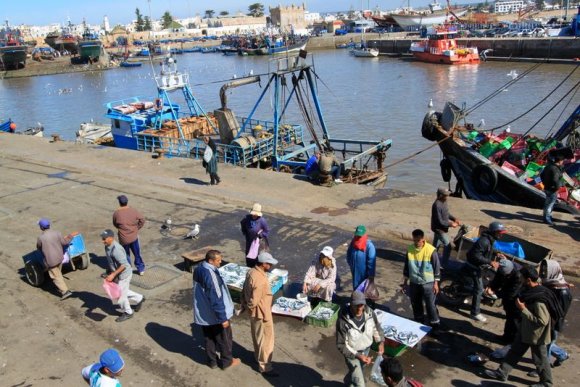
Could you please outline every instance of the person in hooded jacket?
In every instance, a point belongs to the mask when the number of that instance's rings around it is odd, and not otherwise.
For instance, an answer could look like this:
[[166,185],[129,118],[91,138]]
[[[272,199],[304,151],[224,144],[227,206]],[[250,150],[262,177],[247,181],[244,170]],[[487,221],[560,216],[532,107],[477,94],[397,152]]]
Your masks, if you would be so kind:
[[563,362],[569,358],[569,354],[557,345],[556,341],[559,334],[563,329],[564,319],[571,305],[572,297],[570,290],[572,286],[565,280],[559,263],[553,259],[545,259],[540,264],[540,276],[542,279],[542,285],[546,287],[552,291],[558,300],[562,309],[564,316],[553,324],[552,340],[548,347],[548,354],[555,357],[554,367],[560,366]]
[[[201,326],[204,337],[208,366],[215,369],[218,365],[223,369],[241,364],[239,358],[233,358],[232,353],[233,340],[230,320],[234,312],[233,302],[229,291],[218,270],[222,261],[222,253],[217,250],[211,250],[206,253],[204,262],[197,266],[193,274],[194,290],[193,306],[194,312],[194,324]],[[221,357],[216,356],[218,350]]]
[[513,262],[508,259],[502,259],[499,263],[499,267],[496,274],[489,287],[501,298],[506,320],[504,326],[504,332],[501,341],[506,344],[511,344],[515,338],[521,318],[521,313],[517,307],[515,302],[523,285],[523,279],[518,267]]

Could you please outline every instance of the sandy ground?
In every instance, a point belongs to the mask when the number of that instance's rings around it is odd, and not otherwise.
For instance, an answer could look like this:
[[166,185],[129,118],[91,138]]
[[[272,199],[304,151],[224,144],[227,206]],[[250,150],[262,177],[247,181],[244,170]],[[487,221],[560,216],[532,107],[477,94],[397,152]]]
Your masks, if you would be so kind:
[[[273,363],[282,376],[274,381],[265,380],[256,372],[247,317],[234,318],[234,352],[244,363],[232,371],[211,370],[204,365],[204,356],[199,329],[192,330],[191,275],[183,271],[181,253],[210,246],[223,250],[227,262],[243,262],[239,221],[254,201],[261,202],[273,231],[271,241],[273,254],[291,274],[283,293],[294,296],[309,262],[323,245],[335,246],[340,278],[338,294],[342,300],[351,290],[351,279],[343,256],[355,225],[365,223],[379,251],[377,282],[381,292],[380,306],[405,316],[412,316],[407,299],[397,291],[402,278],[402,254],[409,232],[418,226],[428,230],[432,197],[346,185],[329,189],[313,186],[291,175],[219,165],[223,183],[216,187],[206,185],[208,179],[198,161],[182,159],[152,159],[149,154],[96,146],[87,146],[5,134],[0,135],[0,251],[1,327],[0,376],[5,386],[81,386],[80,369],[98,358],[99,353],[110,346],[119,349],[128,363],[122,379],[124,385],[208,386],[236,384],[242,386],[339,386],[347,369],[335,346],[334,328],[316,328],[291,318],[275,317],[276,343]],[[144,262],[177,273],[175,278],[149,291],[137,285],[148,276],[134,278],[133,289],[148,297],[145,306],[134,318],[121,324],[114,321],[118,313],[104,294],[99,275],[103,271],[104,253],[97,233],[111,225],[111,215],[116,207],[115,197],[122,192],[129,196],[130,204],[143,212],[148,221],[141,234]],[[466,310],[439,309],[452,331],[424,339],[420,346],[400,356],[408,374],[432,386],[462,386],[495,385],[481,378],[481,368],[469,366],[464,357],[475,350],[487,353],[499,346],[495,333],[501,333],[502,308],[484,307],[489,320],[486,324],[470,322]],[[40,217],[51,217],[54,228],[65,233],[77,230],[84,235],[92,262],[87,270],[66,273],[66,278],[75,296],[61,303],[49,281],[41,289],[30,286],[22,276],[22,255],[32,251],[39,232],[36,222]],[[467,224],[487,223],[494,217],[502,219],[512,231],[554,250],[554,257],[563,263],[569,272],[578,267],[578,220],[569,215],[560,215],[555,229],[542,225],[538,211],[451,198],[451,210]],[[579,349],[577,293],[560,344],[572,353],[572,359],[553,371],[558,384],[569,384],[579,376],[575,356]],[[532,384],[533,380],[524,374],[533,367],[527,358],[504,386]],[[183,240],[181,236],[193,222],[202,225],[199,240]],[[169,216],[176,226],[172,235],[160,234],[160,227]]]

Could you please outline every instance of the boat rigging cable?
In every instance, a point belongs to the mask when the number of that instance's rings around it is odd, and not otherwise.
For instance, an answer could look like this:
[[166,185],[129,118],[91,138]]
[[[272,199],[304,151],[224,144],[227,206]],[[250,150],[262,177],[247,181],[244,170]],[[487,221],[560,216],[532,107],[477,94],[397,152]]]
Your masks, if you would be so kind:
[[573,101],[576,94],[580,88],[576,88],[576,90],[568,102],[564,107],[559,115],[546,135],[546,137],[549,137],[551,134],[557,123],[558,122],[559,122],[562,116],[572,101]]
[[511,80],[502,86],[480,101],[476,103],[470,108],[465,111],[464,116],[465,117],[473,112],[473,111],[482,106],[489,101],[499,94],[503,92],[506,88],[514,84],[520,80],[525,76],[539,67],[543,63],[537,63],[526,70],[519,76]]
[[[577,65],[555,88],[537,103],[529,109],[520,115],[513,119],[508,122],[490,129],[482,130],[481,132],[489,131],[493,131],[499,129],[508,125],[518,120],[529,113],[536,108],[545,101],[555,92],[572,76],[574,72],[578,69],[579,65]],[[566,97],[575,87],[577,87],[580,82],[580,80],[570,91],[563,96],[561,100],[556,103],[556,105],[560,103],[562,99]],[[539,123],[537,122],[534,126],[535,126]],[[530,130],[525,133],[527,134]],[[542,118],[546,116],[544,115]]]

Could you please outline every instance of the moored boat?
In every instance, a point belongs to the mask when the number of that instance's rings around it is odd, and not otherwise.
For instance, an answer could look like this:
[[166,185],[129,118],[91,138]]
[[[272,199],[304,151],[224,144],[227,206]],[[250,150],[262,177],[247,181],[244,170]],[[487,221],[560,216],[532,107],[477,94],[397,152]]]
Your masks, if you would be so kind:
[[563,169],[567,174],[567,187],[563,187],[558,193],[559,200],[554,208],[559,211],[580,214],[579,190],[580,174],[580,104],[556,133],[546,138],[541,138],[531,135],[514,133],[508,128],[498,135],[494,135],[489,132],[476,130],[472,124],[458,124],[466,119],[463,111],[448,101],[442,113],[430,111],[423,120],[422,134],[426,139],[437,142],[444,156],[441,165],[443,179],[449,182],[453,173],[457,181],[456,195],[461,196],[463,192],[467,198],[472,199],[535,208],[543,208],[546,196],[543,190],[540,174],[548,158],[558,153],[564,155],[568,160]]
[[109,143],[113,141],[110,124],[106,124],[91,122],[85,122],[80,125],[80,129],[76,133],[76,143],[95,144],[100,144]]
[[[223,85],[220,91],[221,107],[208,114],[195,99],[189,87],[189,75],[178,71],[173,58],[164,58],[160,72],[154,76],[157,87],[157,97],[147,100],[134,97],[113,101],[106,104],[106,117],[111,120],[111,130],[116,147],[168,155],[176,157],[202,158],[206,146],[201,137],[210,135],[217,144],[217,161],[245,167],[270,167],[278,171],[301,173],[315,148],[324,149],[337,149],[337,156],[342,156],[341,167],[344,182],[363,184],[385,183],[386,175],[382,164],[391,145],[391,140],[372,141],[335,139],[329,135],[320,109],[313,111],[313,106],[319,106],[314,78],[310,65],[305,64],[306,52],[300,57],[280,59],[275,71],[271,73],[263,92],[248,117],[237,116],[227,105],[227,97],[231,89],[260,82],[260,76],[252,76],[231,81]],[[308,82],[307,87],[313,92],[308,96],[315,101],[299,101],[305,109],[312,109],[311,114],[316,115],[323,131],[323,135],[316,135],[314,127],[308,129],[314,143],[306,143],[302,125],[286,122],[285,113],[289,103],[294,101],[294,93],[289,93],[288,100],[284,101],[280,89],[285,86],[287,77],[294,77],[300,82]],[[269,88],[275,89],[274,120],[260,120],[253,117]],[[174,102],[178,98],[184,98],[186,103],[182,106]],[[183,94],[176,98],[172,93]]]
[[93,63],[98,61],[100,56],[102,55],[103,49],[102,43],[96,34],[89,29],[85,22],[83,22],[85,27],[82,39],[78,42],[80,61],[84,63]]
[[447,1],[448,5],[447,9],[443,9],[439,3],[436,1],[429,5],[429,11],[425,12],[411,12],[395,14],[395,13],[390,15],[400,27],[404,28],[422,26],[428,26],[442,24],[450,20],[450,12],[453,16],[458,18],[466,14],[468,10],[467,8],[450,10],[449,1]]
[[121,67],[130,68],[134,67],[138,67],[142,66],[142,63],[140,62],[133,62],[127,61],[123,61],[118,65]]
[[467,47],[458,45],[455,36],[457,33],[457,25],[445,24],[438,26],[430,27],[426,29],[427,39],[411,43],[410,50],[414,57],[423,62],[447,64],[478,64],[480,60],[478,49],[477,47]]
[[7,20],[5,28],[2,32],[2,39],[0,39],[0,68],[4,70],[15,70],[24,68],[26,65],[27,51],[28,47],[24,44],[22,39],[18,30],[13,31],[8,24]]
[[379,50],[375,48],[368,48],[365,47],[357,49],[352,49],[351,52],[355,57],[377,57],[379,54]]

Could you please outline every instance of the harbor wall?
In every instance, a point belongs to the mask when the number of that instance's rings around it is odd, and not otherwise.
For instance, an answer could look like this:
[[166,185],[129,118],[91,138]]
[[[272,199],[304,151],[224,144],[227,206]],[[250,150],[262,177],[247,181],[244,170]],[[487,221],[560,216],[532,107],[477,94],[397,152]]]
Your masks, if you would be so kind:
[[[580,39],[572,37],[557,37],[553,38],[467,38],[457,39],[458,44],[477,48],[481,51],[488,49],[494,50],[489,56],[524,58],[571,59],[580,58]],[[388,34],[389,36],[374,34],[365,34],[369,47],[377,47],[381,54],[403,54],[408,52],[412,42],[419,40],[406,37],[402,34]],[[347,43],[351,41],[360,42],[360,34],[350,34],[342,36],[334,36],[314,37],[310,39],[307,48],[310,50],[335,48],[337,44]]]

